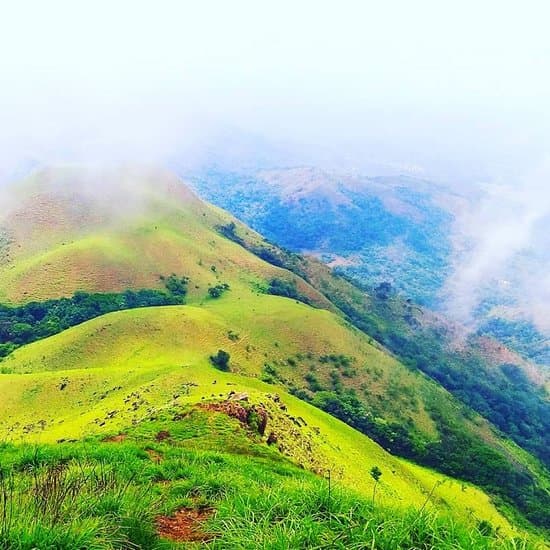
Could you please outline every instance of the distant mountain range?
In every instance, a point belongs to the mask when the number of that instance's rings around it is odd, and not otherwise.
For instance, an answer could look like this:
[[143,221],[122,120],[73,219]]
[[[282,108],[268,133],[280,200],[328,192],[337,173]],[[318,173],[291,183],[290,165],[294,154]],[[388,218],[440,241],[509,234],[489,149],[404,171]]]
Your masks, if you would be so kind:
[[270,239],[291,250],[314,255],[335,269],[369,288],[390,284],[392,291],[461,322],[465,312],[455,315],[456,304],[472,302],[471,310],[465,311],[470,331],[495,337],[522,355],[545,368],[550,366],[550,329],[543,306],[535,300],[525,301],[525,286],[522,282],[526,272],[542,273],[550,263],[550,252],[539,237],[538,248],[528,248],[513,255],[497,276],[487,280],[476,280],[473,287],[456,290],[450,284],[453,274],[473,245],[463,224],[467,216],[484,198],[484,189],[471,185],[452,186],[409,176],[370,177],[309,167],[237,172],[209,168],[183,174],[203,197],[230,211]]

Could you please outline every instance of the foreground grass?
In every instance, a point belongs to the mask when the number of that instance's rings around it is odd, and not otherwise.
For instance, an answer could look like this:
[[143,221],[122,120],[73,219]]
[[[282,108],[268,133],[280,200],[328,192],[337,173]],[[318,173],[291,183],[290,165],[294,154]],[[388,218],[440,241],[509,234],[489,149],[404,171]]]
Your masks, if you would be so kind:
[[[223,415],[200,413],[190,415],[171,432],[158,430],[162,426],[154,420],[135,427],[123,436],[109,441],[92,440],[58,445],[1,445],[0,453],[0,550],[94,549],[168,549],[199,546],[214,548],[296,548],[457,549],[535,549],[537,545],[524,539],[504,537],[487,522],[474,520],[469,525],[438,514],[425,507],[398,510],[381,505],[377,500],[359,495],[293,465],[274,448],[259,443],[248,430]],[[171,540],[158,535],[158,517],[168,518],[181,510],[203,512],[204,521],[193,526],[200,537]],[[203,427],[211,424],[212,430],[196,444],[189,434]]]

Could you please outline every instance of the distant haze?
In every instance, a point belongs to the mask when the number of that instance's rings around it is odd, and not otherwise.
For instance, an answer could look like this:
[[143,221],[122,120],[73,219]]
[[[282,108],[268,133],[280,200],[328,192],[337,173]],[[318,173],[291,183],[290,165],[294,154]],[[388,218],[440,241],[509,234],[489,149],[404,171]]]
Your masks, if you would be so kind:
[[549,144],[550,116],[546,101],[550,95],[550,35],[547,31],[550,7],[544,0],[537,2],[346,1],[247,1],[73,2],[69,1],[23,2],[4,3],[0,27],[0,66],[3,84],[0,93],[0,143],[3,165],[34,157],[161,157],[195,145],[193,136],[207,137],[209,131],[234,129],[330,153],[351,164],[369,160],[451,178],[453,174],[488,177],[522,171],[544,153]]
[[446,309],[456,318],[466,323],[471,323],[472,314],[483,298],[496,292],[514,299],[518,311],[534,321],[540,329],[550,335],[550,157],[513,184],[488,184],[480,187],[483,194],[456,221],[455,249],[452,274],[448,280],[444,292],[447,297]]
[[[449,306],[465,319],[478,302],[480,286],[490,278],[505,279],[510,262],[528,248],[544,258],[548,250],[547,230],[550,217],[550,188],[547,156],[550,151],[550,32],[550,5],[545,1],[345,1],[134,1],[23,1],[3,4],[0,23],[0,180],[13,179],[35,165],[72,161],[111,162],[141,161],[184,165],[223,162],[252,166],[314,164],[376,175],[385,172],[417,174],[461,187],[489,189],[482,200],[457,223],[466,228],[467,241],[457,243],[456,269],[447,286]],[[516,275],[528,302],[540,310],[541,297],[550,298],[547,270]]]

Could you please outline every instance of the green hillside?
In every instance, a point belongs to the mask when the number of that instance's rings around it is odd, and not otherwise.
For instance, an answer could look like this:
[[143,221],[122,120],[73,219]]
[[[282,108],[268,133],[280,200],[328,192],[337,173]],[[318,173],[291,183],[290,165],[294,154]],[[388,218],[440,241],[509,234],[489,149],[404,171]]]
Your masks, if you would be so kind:
[[[40,452],[50,452],[45,444],[58,442],[57,452],[61,456],[75,452],[71,441],[95,439],[142,443],[144,433],[153,441],[156,433],[167,432],[182,440],[184,448],[203,449],[205,444],[216,451],[237,451],[216,433],[216,404],[222,404],[219,410],[230,416],[230,392],[246,394],[245,406],[256,406],[266,411],[268,420],[264,432],[254,440],[265,447],[269,434],[276,434],[279,453],[306,469],[324,476],[330,470],[336,483],[359,492],[366,498],[372,494],[374,481],[367,473],[375,465],[380,466],[384,477],[378,488],[379,504],[406,509],[426,505],[429,509],[452,514],[463,522],[474,525],[484,520],[507,534],[513,533],[509,523],[495,508],[488,497],[474,486],[458,482],[392,456],[365,436],[326,414],[277,388],[247,376],[221,372],[213,367],[200,351],[202,346],[208,349],[220,323],[210,314],[192,306],[176,307],[142,309],[108,315],[19,350],[5,362],[10,368],[21,373],[0,376],[0,393],[9,397],[3,404],[2,440],[18,444],[38,443]],[[186,335],[205,325],[214,327],[213,336],[204,331],[194,346]],[[145,334],[152,332],[160,337],[144,349]],[[101,333],[101,346],[94,348],[92,342]],[[196,426],[195,414],[208,416]],[[6,444],[2,452],[9,456],[13,448]],[[171,329],[163,332],[157,328],[161,325]]]
[[[0,450],[3,467],[0,488],[8,499],[1,502],[0,547],[13,549],[50,548],[73,550],[77,548],[187,548],[191,547],[236,548],[361,548],[375,540],[377,549],[410,548],[414,545],[443,548],[526,549],[543,548],[534,540],[528,541],[496,513],[486,496],[473,488],[439,477],[428,493],[426,486],[433,481],[431,473],[415,471],[413,479],[395,459],[385,463],[385,454],[365,439],[345,445],[348,428],[307,407],[289,402],[289,411],[306,415],[300,429],[270,413],[283,403],[264,394],[261,409],[249,402],[224,401],[185,405],[172,401],[135,425],[108,437],[89,437],[79,442],[16,446],[5,443]],[[361,486],[348,487],[349,481],[333,460],[335,436],[340,450],[358,453],[365,468],[382,473],[377,485],[371,476],[372,492]],[[230,416],[245,410],[270,410],[267,426],[278,430],[278,448],[259,432],[259,424]],[[317,465],[322,458],[330,462],[330,470],[317,470],[317,475],[295,465],[305,440],[310,444]],[[411,507],[416,497],[424,499],[421,506]],[[316,424],[311,430],[302,426],[308,420]],[[396,497],[410,502],[406,508]],[[369,466],[372,459],[382,466]]]
[[[232,218],[220,210],[204,203],[170,174],[142,169],[122,169],[105,172],[89,172],[67,167],[41,171],[20,184],[0,189],[0,204],[5,206],[0,216],[0,234],[4,235],[0,260],[0,299],[10,304],[72,295],[73,291],[120,291],[130,288],[162,288],[159,276],[173,273],[184,274],[194,282],[189,288],[190,296],[198,298],[204,296],[208,285],[215,285],[222,276],[237,286],[249,286],[252,281],[277,276],[279,270],[219,235],[214,229]],[[310,287],[305,292],[326,306],[330,303]],[[250,230],[250,238],[259,241],[259,237]]]
[[[98,312],[55,329],[53,335],[15,349],[0,362],[0,433],[5,444],[0,450],[1,464],[9,464],[12,457],[37,452],[63,459],[64,448],[84,460],[85,441],[96,441],[99,449],[114,447],[106,438],[123,439],[131,456],[152,443],[159,454],[212,450],[240,470],[247,454],[268,458],[268,464],[287,461],[319,475],[330,473],[337,486],[360,492],[367,505],[375,485],[369,471],[375,465],[383,471],[376,498],[384,506],[439,511],[471,526],[484,521],[505,533],[512,533],[510,522],[530,528],[547,526],[548,476],[543,466],[431,379],[403,365],[368,334],[353,325],[345,300],[334,299],[344,283],[309,263],[307,272],[300,267],[302,260],[292,255],[283,258],[281,251],[225,213],[200,201],[173,176],[148,170],[125,169],[102,173],[66,168],[41,171],[20,185],[3,190],[6,207],[1,215],[0,298],[5,307],[0,312],[0,336],[11,332],[1,325],[2,315],[16,315],[17,305],[33,303],[33,313],[53,308],[51,300],[86,290],[120,304],[126,289],[166,292],[167,276],[186,277],[185,305],[138,308],[127,303],[108,315]],[[242,424],[232,417],[240,413],[256,418],[235,445],[229,437]],[[221,350],[229,354],[228,372],[219,371],[210,359]],[[171,495],[168,513],[190,504],[186,496],[179,505]],[[229,392],[248,394],[244,404],[229,398]],[[265,414],[268,426],[259,433],[257,423]],[[39,322],[25,309],[25,324]],[[162,431],[174,435],[166,440],[154,440]],[[220,502],[208,501],[208,507],[224,509]],[[451,480],[434,470],[450,474],[463,481]],[[277,444],[266,445],[272,432]],[[225,426],[219,435],[215,429],[219,422]],[[467,482],[483,486],[487,495]],[[73,307],[86,295],[74,297]]]
[[[444,290],[447,279],[460,262],[456,243],[466,239],[461,222],[464,212],[474,211],[484,190],[468,186],[458,187],[406,175],[371,177],[355,172],[332,171],[303,166],[258,170],[231,171],[212,166],[193,171],[178,167],[202,197],[227,210],[268,238],[289,249],[314,255],[330,266],[361,284],[374,288],[382,283],[389,283],[395,291],[421,305],[441,312],[445,302]],[[542,245],[514,257],[500,278],[510,282],[503,288],[499,280],[487,281],[483,289],[476,289],[482,297],[480,305],[471,313],[479,324],[478,332],[495,338],[534,363],[540,372],[548,371],[550,363],[550,347],[543,321],[543,309],[526,304],[523,299],[522,273],[543,271],[549,259],[547,250]],[[543,243],[545,230],[541,227],[538,239]]]

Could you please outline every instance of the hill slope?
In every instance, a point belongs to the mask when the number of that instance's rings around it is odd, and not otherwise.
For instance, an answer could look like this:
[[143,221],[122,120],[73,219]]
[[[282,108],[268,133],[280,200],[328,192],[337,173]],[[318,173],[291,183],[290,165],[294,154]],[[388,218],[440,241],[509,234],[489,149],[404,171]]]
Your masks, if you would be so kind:
[[[340,312],[344,303],[327,297],[330,284],[341,284],[325,272],[320,276],[288,270],[280,259],[281,251],[222,211],[203,203],[171,176],[153,171],[126,169],[113,172],[88,173],[73,169],[51,170],[39,173],[20,186],[5,191],[1,225],[5,236],[0,271],[0,296],[12,303],[69,295],[78,290],[105,292],[164,286],[159,277],[175,273],[189,278],[188,305],[134,310],[109,314],[16,350],[1,363],[0,385],[10,389],[2,428],[13,440],[40,438],[54,440],[79,437],[108,426],[120,427],[152,412],[146,409],[166,402],[170,395],[187,391],[205,372],[223,376],[247,375],[238,383],[252,392],[259,377],[327,411],[376,439],[385,448],[465,479],[477,482],[542,526],[548,481],[542,466],[500,435],[493,427],[428,378],[405,367],[365,333],[350,324]],[[208,366],[208,357],[221,349],[230,353],[232,374],[219,374]],[[208,290],[220,285],[229,285],[220,298],[213,297]],[[151,400],[141,392],[158,381]],[[140,398],[130,395],[139,387]],[[180,373],[199,378],[186,380]]]
[[[296,168],[248,174],[226,173],[214,171],[190,175],[192,184],[203,196],[228,209],[277,242],[290,248],[319,256],[347,278],[351,276],[370,296],[358,296],[351,286],[335,285],[311,259],[293,263],[298,272],[343,309],[355,323],[386,346],[405,363],[428,374],[465,403],[489,419],[517,442],[550,465],[550,377],[548,369],[534,361],[544,362],[547,340],[528,323],[496,318],[489,310],[503,297],[488,301],[493,305],[479,309],[481,328],[475,334],[439,315],[418,307],[417,302],[436,307],[441,304],[436,292],[449,274],[454,217],[467,208],[471,200],[437,184],[413,178],[368,178],[357,175],[326,172],[311,168]],[[281,263],[291,268],[293,264],[283,253]],[[336,291],[329,295],[320,284],[327,284]]]
[[311,253],[339,271],[372,288],[382,283],[390,284],[399,293],[422,305],[438,310],[452,297],[456,303],[448,309],[452,314],[474,295],[480,303],[470,314],[478,327],[479,333],[495,337],[538,365],[547,374],[550,363],[550,351],[547,314],[533,297],[525,285],[525,273],[532,273],[541,295],[545,294],[543,280],[550,258],[544,242],[548,220],[541,220],[533,236],[532,245],[511,257],[508,265],[490,280],[478,282],[477,288],[461,289],[462,296],[453,295],[451,274],[466,265],[479,235],[468,233],[473,228],[485,225],[475,217],[480,204],[490,204],[484,188],[465,185],[451,187],[418,178],[404,176],[368,177],[360,174],[321,170],[313,167],[295,167],[260,171],[234,172],[214,169],[188,173],[187,177],[197,191],[206,199],[226,209],[272,240],[294,251]]
[[[88,171],[67,167],[41,171],[20,184],[0,189],[2,249],[0,257],[0,297],[5,302],[17,303],[71,295],[75,290],[96,291],[118,291],[130,288],[162,288],[159,274],[184,273],[195,283],[189,290],[191,296],[204,296],[208,284],[215,285],[222,275],[238,286],[247,286],[256,279],[273,277],[280,271],[220,236],[213,228],[231,219],[227,214],[202,202],[178,180],[169,174],[153,170],[128,168],[105,171]],[[312,298],[328,304],[319,294],[309,287]]]
[[[3,417],[0,426],[1,439],[16,442],[60,442],[92,436],[105,437],[161,417],[171,411],[161,428],[173,432],[179,425],[173,420],[174,412],[191,404],[224,402],[230,392],[247,392],[246,403],[260,404],[269,414],[263,440],[271,433],[276,433],[278,445],[289,458],[318,473],[331,469],[335,478],[369,496],[374,482],[367,473],[372,466],[381,465],[385,478],[380,490],[380,498],[388,504],[421,507],[437,480],[448,480],[434,490],[434,499],[441,510],[452,510],[465,520],[470,514],[508,530],[510,525],[497,511],[484,494],[471,485],[463,496],[460,483],[394,457],[363,435],[323,412],[287,394],[282,387],[274,387],[249,376],[220,372],[209,363],[204,350],[214,349],[226,339],[222,322],[213,314],[191,306],[142,309],[107,315],[18,350],[4,362],[13,373],[0,376],[0,392],[7,397],[2,406]],[[201,432],[189,437],[189,443],[200,445]],[[253,368],[253,360],[248,360],[248,370]],[[155,334],[155,339],[148,339],[147,334]]]

